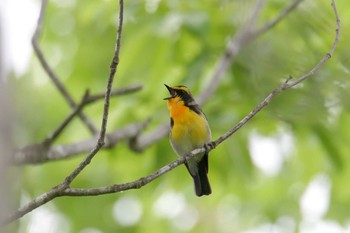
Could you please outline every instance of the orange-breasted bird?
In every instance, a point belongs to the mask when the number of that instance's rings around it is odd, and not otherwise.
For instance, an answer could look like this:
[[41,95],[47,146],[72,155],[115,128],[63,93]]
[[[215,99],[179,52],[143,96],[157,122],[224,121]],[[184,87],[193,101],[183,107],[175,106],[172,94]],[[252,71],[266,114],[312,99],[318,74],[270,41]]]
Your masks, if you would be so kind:
[[[205,115],[195,101],[187,87],[181,86],[170,87],[164,83],[171,96],[163,99],[167,101],[167,105],[170,112],[170,124],[171,128],[170,135],[170,142],[173,149],[177,154],[179,156],[184,156],[197,148],[204,146],[211,141],[211,132]],[[211,194],[211,189],[207,174],[208,172],[208,153],[204,152],[196,155],[196,156],[186,161],[185,164],[194,181],[195,191],[197,196],[207,195]]]

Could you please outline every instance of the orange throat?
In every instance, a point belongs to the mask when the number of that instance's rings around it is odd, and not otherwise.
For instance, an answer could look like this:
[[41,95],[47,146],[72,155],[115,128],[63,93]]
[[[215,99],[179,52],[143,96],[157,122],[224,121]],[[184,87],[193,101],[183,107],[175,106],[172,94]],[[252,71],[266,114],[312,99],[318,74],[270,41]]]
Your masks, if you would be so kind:
[[183,101],[178,97],[174,97],[176,98],[169,99],[167,103],[168,108],[170,112],[170,116],[175,120],[176,120],[181,116],[190,110],[185,106]]

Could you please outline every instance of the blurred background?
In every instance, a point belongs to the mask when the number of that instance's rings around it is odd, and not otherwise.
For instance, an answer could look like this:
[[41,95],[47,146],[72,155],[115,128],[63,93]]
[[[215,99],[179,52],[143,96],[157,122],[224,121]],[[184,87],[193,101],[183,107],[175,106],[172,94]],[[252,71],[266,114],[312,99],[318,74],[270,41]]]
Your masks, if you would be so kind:
[[[210,166],[209,177],[213,191],[212,195],[199,198],[195,196],[192,181],[184,166],[180,166],[140,189],[115,194],[92,197],[61,197],[38,208],[6,228],[7,232],[33,233],[178,232],[264,233],[325,232],[339,233],[350,232],[350,92],[350,42],[350,6],[346,0],[338,0],[337,5],[342,26],[339,43],[333,57],[311,78],[297,87],[280,94],[261,112],[230,138],[210,153]],[[227,43],[250,17],[256,1],[224,0],[181,1],[177,0],[135,0],[125,2],[123,35],[119,66],[113,88],[137,84],[143,85],[142,91],[112,99],[108,127],[109,131],[150,118],[150,123],[144,132],[150,132],[170,119],[163,98],[169,96],[163,84],[188,86],[197,97],[210,81],[217,62]],[[331,48],[335,35],[336,23],[330,0],[305,0],[275,27],[253,41],[241,50],[215,92],[202,106],[211,126],[214,140],[234,126],[288,76],[298,77],[309,71]],[[71,110],[40,65],[30,44],[40,9],[40,0],[4,0],[0,2],[1,30],[1,81],[8,87],[7,99],[11,109],[12,128],[9,145],[18,148],[41,141],[55,129]],[[49,63],[78,103],[87,88],[93,93],[104,92],[115,45],[118,16],[118,1],[96,1],[52,0],[48,3],[40,44]],[[89,188],[129,182],[147,175],[177,158],[166,136],[140,153],[131,151],[126,143],[120,143],[117,147],[101,151],[73,183],[73,187]],[[83,154],[70,159],[34,165],[10,166],[5,173],[9,182],[7,193],[11,198],[12,208],[22,205],[61,182],[84,158]],[[55,143],[68,144],[90,138],[90,133],[77,117]],[[256,25],[261,27],[286,7],[289,1],[271,0],[266,2]],[[100,126],[103,104],[102,100],[83,109],[96,126]],[[9,154],[2,148],[1,158]]]

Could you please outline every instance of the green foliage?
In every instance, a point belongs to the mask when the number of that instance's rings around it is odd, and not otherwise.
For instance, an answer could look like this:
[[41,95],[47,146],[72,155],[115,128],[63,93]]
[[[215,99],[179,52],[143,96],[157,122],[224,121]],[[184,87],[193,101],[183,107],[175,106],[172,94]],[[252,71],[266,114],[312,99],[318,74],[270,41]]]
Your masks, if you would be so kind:
[[[350,123],[349,85],[350,49],[348,45],[350,18],[346,12],[350,11],[349,4],[344,1],[337,1],[343,29],[338,47],[333,57],[315,76],[293,89],[281,93],[264,109],[228,140],[211,152],[209,176],[214,194],[208,197],[198,198],[194,196],[191,178],[183,166],[174,170],[141,189],[106,196],[59,198],[53,201],[54,211],[62,215],[67,221],[71,232],[90,232],[82,229],[93,228],[102,232],[240,232],[258,227],[264,223],[276,224],[285,217],[291,221],[296,231],[302,218],[300,200],[310,181],[318,174],[327,174],[331,184],[329,207],[324,218],[335,220],[340,224],[347,223],[350,206],[350,192],[347,184],[350,179],[349,159]],[[209,80],[216,64],[228,41],[247,20],[254,5],[254,1],[125,1],[125,19],[120,59],[114,87],[121,87],[139,82],[145,86],[140,93],[114,98],[112,102],[108,130],[114,130],[128,123],[139,122],[151,116],[150,131],[168,120],[166,105],[162,98],[168,95],[162,83],[188,85],[197,97]],[[210,122],[214,140],[235,125],[288,76],[299,77],[307,72],[327,53],[333,42],[336,25],[329,1],[304,1],[299,7],[275,27],[244,48],[236,58],[215,93],[202,107]],[[79,1],[66,5],[57,1],[49,1],[41,44],[48,61],[77,101],[87,88],[93,93],[100,93],[104,91],[115,44],[118,6],[115,1]],[[71,112],[64,100],[48,79],[33,55],[32,66],[25,77],[13,81],[17,123],[15,143],[19,146],[41,141]],[[116,148],[100,152],[73,184],[74,187],[95,187],[127,182],[147,175],[176,158],[166,137],[139,154],[131,152],[123,142]],[[76,158],[32,167],[23,167],[20,179],[23,187],[20,191],[31,199],[57,184],[78,165],[84,155]],[[280,170],[271,176],[253,162],[250,144],[253,131],[267,138],[286,133],[293,139],[288,150],[284,153]],[[113,219],[114,203],[126,203],[127,197],[141,208],[140,219],[129,225]],[[77,118],[56,143],[74,142],[90,137],[89,133]],[[285,1],[267,1],[257,25],[262,25],[276,16],[285,6]],[[97,126],[101,125],[102,101],[83,110]],[[24,227],[29,220],[31,213],[23,218]],[[164,205],[158,204],[162,198],[167,201]],[[21,93],[28,93],[25,99]],[[171,201],[178,204],[173,207]]]

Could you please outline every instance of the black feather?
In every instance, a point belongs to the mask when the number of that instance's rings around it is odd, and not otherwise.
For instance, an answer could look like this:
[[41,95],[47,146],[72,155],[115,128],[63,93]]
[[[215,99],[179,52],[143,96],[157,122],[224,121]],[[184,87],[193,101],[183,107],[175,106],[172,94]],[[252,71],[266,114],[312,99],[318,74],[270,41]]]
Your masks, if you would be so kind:
[[170,117],[170,125],[172,129],[174,125],[174,121],[172,117]]
[[209,195],[212,193],[210,184],[208,178],[207,174],[208,172],[208,154],[206,153],[197,165],[198,167],[198,173],[194,175],[192,175],[186,162],[185,164],[192,177],[194,182],[195,190],[197,196]]

